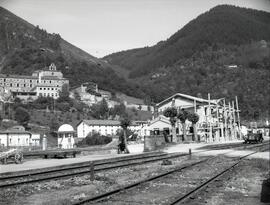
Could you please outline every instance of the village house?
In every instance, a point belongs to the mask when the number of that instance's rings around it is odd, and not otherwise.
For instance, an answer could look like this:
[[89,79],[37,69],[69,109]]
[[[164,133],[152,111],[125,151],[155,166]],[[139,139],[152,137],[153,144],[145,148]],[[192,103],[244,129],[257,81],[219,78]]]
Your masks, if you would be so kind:
[[[86,137],[90,134],[98,133],[102,135],[109,136],[107,135],[113,136],[117,135],[118,130],[122,130],[120,121],[116,120],[83,120],[79,122],[77,126],[77,135],[79,139],[82,139]],[[137,133],[139,135],[145,133],[145,131],[143,131],[141,132],[142,129],[146,123],[147,122],[141,123],[143,122],[132,122],[132,124],[127,128],[129,129],[135,133]]]
[[32,76],[19,75],[15,75],[1,74],[0,77],[0,93],[6,94],[10,94],[14,98],[18,97],[19,98],[26,101],[36,100],[40,96],[47,97],[51,97],[55,99],[59,98],[59,93],[62,89],[63,85],[69,85],[69,80],[63,77],[62,72],[57,70],[55,64],[52,63],[48,69],[41,70],[37,70],[32,73]]
[[35,146],[40,146],[40,136],[41,135],[32,133],[24,130],[26,129],[22,126],[15,126],[10,128],[5,131],[0,131],[0,145],[3,147],[22,147]]
[[75,98],[78,97],[79,97],[80,101],[81,101],[89,106],[91,106],[100,102],[104,99],[108,103],[108,107],[112,109],[115,105],[119,105],[121,103],[114,101],[110,100],[111,98],[111,94],[110,92],[98,89],[98,85],[96,83],[90,82],[85,83],[81,84],[81,86],[76,88],[71,91],[71,97]]

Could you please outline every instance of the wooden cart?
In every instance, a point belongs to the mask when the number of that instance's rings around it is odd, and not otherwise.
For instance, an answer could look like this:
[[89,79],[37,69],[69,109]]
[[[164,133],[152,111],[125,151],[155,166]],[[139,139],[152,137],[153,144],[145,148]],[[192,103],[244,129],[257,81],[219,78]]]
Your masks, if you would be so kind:
[[0,160],[2,163],[3,164],[7,164],[8,159],[14,160],[13,161],[17,164],[22,163],[23,161],[23,153],[20,151],[16,149],[11,149],[6,151],[0,152]]

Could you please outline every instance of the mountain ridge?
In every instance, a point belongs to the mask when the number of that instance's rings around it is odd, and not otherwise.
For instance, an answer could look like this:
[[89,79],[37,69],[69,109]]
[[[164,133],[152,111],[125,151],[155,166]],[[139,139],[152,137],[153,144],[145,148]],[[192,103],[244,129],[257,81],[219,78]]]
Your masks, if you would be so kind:
[[[203,50],[207,47],[216,44],[225,44],[240,45],[246,43],[250,43],[251,39],[256,40],[270,40],[270,17],[270,13],[266,12],[226,5],[222,5],[213,8],[189,22],[189,23],[179,30],[165,41],[160,42],[151,47],[133,49],[112,54],[104,57],[109,63],[121,66],[131,71],[131,77],[138,77],[149,73],[157,68],[164,66],[171,66],[180,59],[190,57],[195,53]],[[220,26],[221,22],[226,25]],[[134,72],[135,69],[138,73]]]
[[100,88],[113,92],[122,92],[129,95],[133,93],[140,97],[142,96],[142,92],[137,92],[134,84],[127,83],[125,79],[117,75],[112,68],[112,66],[104,61],[93,56],[86,52],[63,39],[59,34],[50,34],[45,30],[33,25],[2,7],[0,7],[0,51],[1,73],[10,74],[30,74],[35,70],[43,68],[53,62],[56,64],[57,68],[61,70],[65,77],[69,78],[71,87],[77,86],[85,82],[92,81],[98,84]]
[[207,93],[211,93],[212,98],[220,98],[225,97],[230,101],[234,100],[234,96],[238,96],[242,111],[241,115],[245,118],[250,119],[255,119],[259,117],[270,117],[270,82],[270,13],[256,10],[237,7],[229,5],[222,5],[213,8],[192,20],[166,40],[161,41],[154,46],[123,51],[106,56],[102,58],[111,64],[119,66],[129,72],[129,81],[135,81],[139,83],[143,91],[149,95],[156,103],[177,92],[189,94],[195,96],[203,96],[207,99]]

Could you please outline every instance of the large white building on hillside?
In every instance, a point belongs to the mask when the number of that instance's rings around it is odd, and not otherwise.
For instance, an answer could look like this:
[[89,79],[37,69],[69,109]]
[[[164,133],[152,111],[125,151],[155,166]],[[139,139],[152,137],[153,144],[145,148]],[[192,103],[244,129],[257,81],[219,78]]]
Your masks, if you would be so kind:
[[69,85],[69,80],[63,77],[62,72],[57,70],[55,65],[51,64],[48,69],[34,71],[31,76],[20,75],[16,75],[0,74],[0,93],[6,94],[9,93],[13,98],[17,97],[23,100],[29,101],[37,98],[40,96],[47,97],[51,97],[55,99],[59,97],[59,93],[62,89],[63,85]]

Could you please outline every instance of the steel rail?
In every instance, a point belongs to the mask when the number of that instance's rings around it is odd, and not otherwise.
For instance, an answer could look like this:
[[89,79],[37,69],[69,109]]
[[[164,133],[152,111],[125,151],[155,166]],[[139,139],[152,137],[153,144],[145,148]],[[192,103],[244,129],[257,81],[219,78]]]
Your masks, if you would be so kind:
[[259,151],[255,151],[253,152],[248,154],[244,156],[240,157],[239,158],[238,162],[235,163],[228,168],[227,168],[213,177],[206,181],[189,192],[182,196],[175,198],[170,204],[170,205],[174,205],[182,202],[188,198],[189,197],[198,192],[204,188],[216,179],[220,177],[226,173],[233,169],[242,162],[242,160],[248,157],[249,156],[254,154],[258,152]]
[[[56,169],[50,170],[44,170],[31,173],[25,173],[17,175],[11,176],[4,176],[0,177],[0,188],[10,187],[12,186],[25,184],[49,180],[62,178],[90,173],[91,169],[91,165],[93,162],[87,162],[87,164],[80,165],[68,167],[61,167]],[[159,161],[166,159],[171,159],[173,158],[189,156],[189,154],[167,154],[158,152],[158,153],[136,156],[122,157],[118,159],[105,159],[108,161],[101,160],[98,162],[94,162],[94,169],[95,172],[99,171],[103,171],[111,169],[122,168],[122,167],[131,166],[154,162]],[[2,180],[8,181],[6,180],[11,180],[11,182],[1,184]],[[195,153],[208,152],[212,150],[203,150]],[[76,170],[75,172],[69,173],[61,173],[64,171],[71,171]],[[102,165],[109,165],[113,164],[112,166],[102,167]],[[52,174],[55,173],[55,175],[45,175],[48,174]],[[35,178],[30,178],[34,176],[38,176]],[[126,162],[124,165],[120,163]],[[261,146],[260,144],[255,146]],[[134,161],[136,160],[142,160],[140,161]],[[116,162],[121,164],[117,164],[116,166]],[[79,169],[85,169],[83,170],[77,170]],[[22,179],[22,181],[18,181]]]
[[[90,165],[86,166],[88,167],[82,167],[86,170],[80,170],[75,172],[69,173],[62,173],[58,170],[59,171],[53,171],[57,174],[56,175],[48,176],[43,174],[53,173],[50,170],[48,173],[44,172],[37,174],[36,173],[37,178],[32,178],[21,181],[16,181],[18,180],[22,178],[22,177],[17,178],[17,180],[15,176],[12,176],[12,182],[0,184],[0,188],[10,187],[13,186],[31,183],[44,181],[47,180],[57,179],[62,178],[90,173],[91,169]],[[98,172],[103,171],[111,169],[121,168],[124,167],[137,165],[159,161],[166,159],[170,159],[180,157],[188,156],[190,154],[179,154],[175,155],[163,156],[158,157],[152,156],[153,159],[150,158],[152,157],[147,157],[144,161],[143,159],[145,158],[140,158],[125,160],[124,162],[126,162],[125,164],[121,164],[122,161],[116,162],[101,163],[104,165],[119,163],[121,163],[119,164],[105,167],[97,167],[102,165],[100,164],[94,165],[94,170],[95,172],[100,171]],[[142,160],[140,161],[131,162],[135,160]],[[67,168],[65,171],[72,171]],[[28,175],[24,177],[31,177],[31,175]],[[9,181],[9,178],[4,179]],[[77,167],[77,169],[81,168],[81,167]],[[73,167],[72,170],[74,170]]]
[[[201,160],[198,162],[192,163],[173,170],[168,171],[164,173],[151,177],[148,178],[131,184],[124,186],[108,192],[92,197],[89,197],[79,201],[73,203],[73,205],[79,205],[92,202],[97,202],[102,200],[115,194],[119,193],[123,191],[140,185],[166,176],[172,174],[194,166],[205,162],[212,159],[219,157],[217,156],[213,156],[215,157],[210,157],[206,159]],[[255,148],[264,146],[269,144],[261,144],[257,146]],[[226,154],[232,152],[236,152],[234,151],[229,151],[225,153],[222,154]],[[255,153],[259,151],[256,151],[248,155],[250,155]]]

